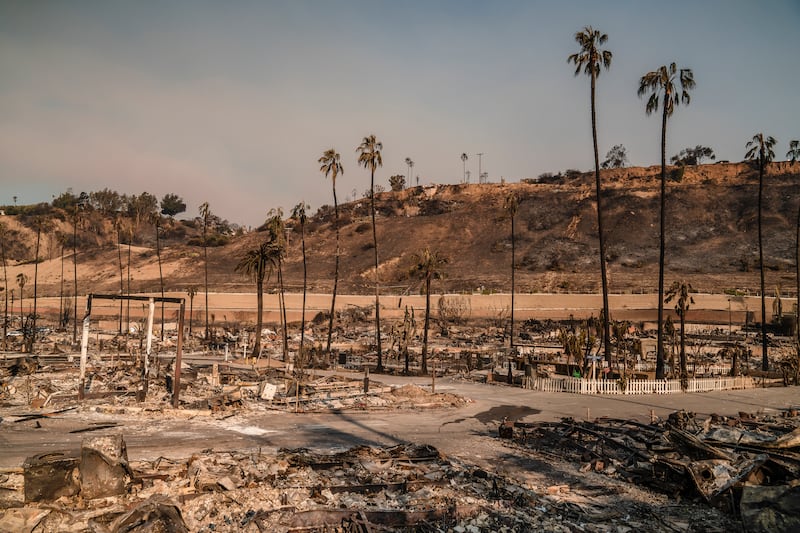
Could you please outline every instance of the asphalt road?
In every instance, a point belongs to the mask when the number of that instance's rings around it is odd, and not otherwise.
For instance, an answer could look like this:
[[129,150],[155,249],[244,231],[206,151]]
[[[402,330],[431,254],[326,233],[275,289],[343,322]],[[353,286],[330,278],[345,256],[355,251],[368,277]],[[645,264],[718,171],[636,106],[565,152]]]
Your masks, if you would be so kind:
[[[160,456],[178,458],[207,449],[222,450],[257,450],[270,452],[282,447],[291,448],[303,447],[322,452],[336,451],[358,445],[389,445],[407,442],[432,444],[446,454],[466,459],[499,460],[503,452],[495,443],[496,428],[503,418],[525,421],[548,421],[568,417],[581,419],[601,417],[631,418],[647,422],[652,414],[664,418],[672,411],[682,409],[702,414],[736,415],[740,412],[767,412],[800,406],[800,387],[667,395],[594,396],[530,391],[498,384],[484,384],[440,378],[436,383],[437,392],[453,392],[470,398],[473,402],[456,409],[422,409],[418,410],[295,414],[266,409],[261,403],[237,412],[211,416],[182,411],[123,412],[112,404],[93,404],[91,409],[66,412],[46,418],[20,421],[7,410],[0,411],[0,469],[20,468],[26,457],[34,454],[64,451],[76,452],[85,436],[121,431],[127,443],[129,460],[154,459]],[[430,386],[430,379],[372,375],[373,381],[399,385],[411,382]],[[117,424],[113,428],[81,433],[69,432],[109,423]]]

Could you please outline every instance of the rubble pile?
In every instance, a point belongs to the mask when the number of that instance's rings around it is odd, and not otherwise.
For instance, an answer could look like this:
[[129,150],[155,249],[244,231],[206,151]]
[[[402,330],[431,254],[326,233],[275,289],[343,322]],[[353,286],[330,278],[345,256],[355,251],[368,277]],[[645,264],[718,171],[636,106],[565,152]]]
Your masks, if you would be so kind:
[[504,423],[505,437],[513,439],[518,448],[548,457],[571,461],[583,472],[598,472],[667,494],[677,499],[697,499],[740,519],[747,531],[800,531],[800,420],[797,410],[787,409],[779,416],[741,413],[735,418],[712,416],[702,421],[692,413],[680,411],[671,414],[667,420],[645,424],[630,420],[600,418],[593,422],[565,418],[558,422]]
[[[341,410],[369,410],[447,408],[464,405],[469,400],[454,394],[436,394],[415,385],[392,387],[379,382],[334,375],[314,378],[306,375],[299,377],[284,368],[259,368],[240,363],[211,361],[182,364],[180,406],[186,410],[218,412],[241,409],[278,409],[303,412],[321,412]],[[23,357],[6,363],[0,383],[0,404],[5,407],[55,408],[76,405],[79,376],[76,362],[69,363],[64,359]],[[172,390],[171,373],[162,362],[152,365],[145,393],[140,369],[135,361],[95,361],[88,375],[85,398],[89,403],[99,401],[112,402],[117,407],[129,407],[132,413],[138,405],[145,409],[159,409],[170,404]]]
[[432,446],[408,444],[385,448],[359,447],[335,454],[317,454],[305,449],[281,450],[276,454],[203,452],[181,461],[166,459],[128,463],[121,435],[85,440],[81,457],[71,458],[56,454],[28,458],[22,475],[4,475],[0,488],[4,496],[0,519],[0,531],[53,532],[210,532],[214,531],[293,532],[324,531],[357,532],[384,531],[476,532],[491,531],[620,531],[609,517],[621,519],[617,514],[593,514],[583,507],[561,501],[554,491],[536,492],[500,475],[447,458]]

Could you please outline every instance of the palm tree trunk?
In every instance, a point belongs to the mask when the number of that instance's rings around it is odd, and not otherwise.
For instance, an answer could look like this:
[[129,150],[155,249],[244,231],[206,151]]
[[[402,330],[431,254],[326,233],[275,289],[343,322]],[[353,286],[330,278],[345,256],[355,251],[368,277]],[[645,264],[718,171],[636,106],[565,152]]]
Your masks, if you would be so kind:
[[[3,329],[3,349],[7,350],[7,343],[8,313],[8,289],[7,270],[5,252],[5,237],[0,240],[0,251],[3,255],[1,257],[3,266],[4,291],[4,306]],[[62,258],[63,256],[63,250],[62,252]]]
[[284,286],[282,274],[282,261],[280,257],[278,257],[278,271],[279,293],[279,301],[281,312],[281,320],[283,328],[283,355],[284,361],[288,361],[288,331],[286,311],[285,296]]
[[165,322],[164,317],[164,287],[160,249],[160,224],[158,214],[156,220],[155,228],[156,234],[157,256],[159,271],[160,290],[162,299],[161,304],[161,341],[163,342],[165,338],[164,326]]
[[667,106],[663,104],[661,148],[660,205],[659,242],[659,268],[658,291],[658,303],[657,303],[658,315],[656,378],[661,380],[664,376],[663,322],[664,282],[665,254],[665,221],[666,199],[666,140],[667,114]]
[[58,326],[60,330],[62,324],[64,309],[64,257],[63,236],[59,238],[61,246],[61,275],[60,282],[59,305]]
[[379,291],[378,252],[376,226],[375,197],[374,186],[374,168],[371,172],[371,212],[374,250],[375,284],[375,303],[376,307],[375,311],[376,323],[377,366],[376,372],[382,372],[383,368],[381,342],[380,313]]
[[[120,286],[120,296],[124,295],[124,288],[123,267],[121,251],[121,233],[119,227],[117,231],[118,243],[118,260],[119,264]],[[121,337],[122,333],[123,311],[123,301],[124,300],[120,299],[119,308],[119,329],[118,333]]]
[[763,182],[764,166],[763,148],[762,155],[759,159],[759,178],[758,201],[758,233],[759,255],[760,282],[761,298],[761,320],[762,354],[762,371],[767,371],[769,367],[768,354],[768,346],[766,328],[767,317],[766,313],[765,296],[765,269],[763,253],[762,213]]
[[38,290],[38,269],[40,245],[41,228],[37,226],[37,237],[34,262],[34,301],[32,319],[31,337],[30,335],[28,352],[32,353],[36,335],[37,312]]
[[335,260],[334,281],[328,330],[326,352],[330,358],[332,336],[336,297],[338,288],[340,248],[340,234],[339,227],[338,204],[336,193],[335,184],[334,182],[333,189],[335,216],[335,227],[336,243]]
[[301,332],[299,352],[299,356],[300,362],[304,364],[304,349],[305,327],[306,294],[307,292],[307,270],[306,253],[304,235],[304,223],[301,221],[301,245],[303,264],[303,292],[301,316]]
[[608,282],[606,266],[606,252],[605,235],[603,221],[602,197],[600,173],[599,154],[597,137],[595,92],[596,82],[596,74],[593,69],[591,77],[591,115],[595,172],[596,197],[601,274],[602,295],[603,301],[603,341],[606,360],[610,366],[612,356],[610,338],[610,324],[611,318],[608,297]]
[[426,306],[423,337],[422,358],[422,373],[427,374],[427,362],[428,340],[428,335],[430,311],[430,273],[426,277]]
[[685,348],[685,338],[686,334],[685,327],[685,318],[686,310],[681,308],[680,315],[680,323],[681,327],[680,338],[680,377],[682,381],[685,380],[688,375],[686,355]]
[[511,216],[511,236],[512,250],[511,273],[511,304],[510,317],[511,321],[510,328],[510,347],[513,351],[514,345],[514,333],[515,317],[514,313],[515,305],[515,227],[514,214],[512,211]]
[[798,208],[796,244],[796,272],[797,302],[795,312],[795,325],[798,344],[798,349],[800,349],[800,206]]
[[[131,250],[133,234],[129,231],[128,240],[128,247],[127,270],[127,296],[131,296]],[[126,338],[130,333],[130,299],[127,299],[126,304],[126,315],[125,330]]]
[[77,228],[78,220],[77,211],[74,219],[73,234],[73,256],[74,278],[74,286],[73,303],[74,307],[73,312],[73,326],[72,343],[77,344],[77,312],[78,306],[77,302],[78,298],[78,289],[77,266]]
[[193,304],[194,294],[190,294],[190,304],[189,323],[189,327],[188,336],[191,340],[192,332],[193,310]]
[[[254,345],[252,355],[253,359],[259,357],[261,346],[261,332],[263,328],[263,276],[259,274],[256,281],[257,289],[257,308],[256,327]],[[190,309],[191,307],[191,302],[194,298],[190,298]]]
[[24,290],[23,286],[20,286],[20,319],[21,321],[20,326],[24,334],[25,330],[24,309]]
[[204,222],[203,238],[204,252],[204,272],[205,294],[205,339],[209,340],[209,319],[208,296],[208,271],[207,238],[206,222]]

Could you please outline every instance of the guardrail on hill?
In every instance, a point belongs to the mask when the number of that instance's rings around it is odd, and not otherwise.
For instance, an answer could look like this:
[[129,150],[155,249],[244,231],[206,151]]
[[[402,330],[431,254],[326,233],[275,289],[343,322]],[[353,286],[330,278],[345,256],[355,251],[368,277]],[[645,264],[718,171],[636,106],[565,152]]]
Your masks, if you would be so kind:
[[[545,392],[564,392],[580,394],[668,394],[685,392],[681,389],[680,380],[629,380],[623,385],[619,380],[596,380],[570,377],[556,378],[526,377],[523,381],[523,388]],[[755,388],[756,384],[754,378],[747,376],[737,377],[696,378],[689,380],[686,392],[706,392]]]

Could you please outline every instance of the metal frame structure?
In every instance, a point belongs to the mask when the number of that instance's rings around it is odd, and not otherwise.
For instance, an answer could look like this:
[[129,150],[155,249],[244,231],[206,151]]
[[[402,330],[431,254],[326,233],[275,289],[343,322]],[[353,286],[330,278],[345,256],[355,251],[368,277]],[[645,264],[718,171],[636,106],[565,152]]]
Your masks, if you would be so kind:
[[93,299],[145,301],[149,303],[149,309],[147,327],[147,347],[145,355],[143,370],[143,379],[144,395],[147,391],[149,364],[149,357],[151,349],[154,308],[155,302],[174,303],[180,306],[178,321],[178,336],[174,369],[172,404],[175,409],[179,406],[179,397],[182,353],[185,306],[185,298],[179,298],[139,296],[88,294],[86,311],[83,321],[83,327],[81,343],[80,375],[78,395],[79,399],[83,400],[85,395],[86,373],[90,319]]

